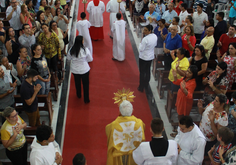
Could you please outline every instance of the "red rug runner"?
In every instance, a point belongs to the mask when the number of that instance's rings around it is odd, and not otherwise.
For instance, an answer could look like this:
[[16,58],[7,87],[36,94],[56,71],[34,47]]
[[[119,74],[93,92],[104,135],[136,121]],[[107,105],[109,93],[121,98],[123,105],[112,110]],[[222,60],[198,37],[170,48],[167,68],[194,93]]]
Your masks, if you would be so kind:
[[[133,103],[134,110],[133,115],[142,119],[146,126],[145,136],[148,141],[151,139],[150,124],[152,117],[145,93],[140,93],[137,89],[139,82],[139,72],[130,41],[126,30],[126,58],[124,62],[112,61],[112,39],[109,38],[108,33],[110,32],[109,25],[109,13],[104,12],[104,40],[100,41],[93,41],[93,56],[94,60],[90,64],[91,69],[90,72],[90,104],[84,104],[83,97],[80,99],[76,97],[76,93],[73,74],[71,77],[67,114],[63,151],[63,165],[67,165],[72,164],[73,157],[78,153],[83,153],[87,160],[88,165],[106,165],[107,140],[105,130],[105,126],[113,121],[119,114],[119,109],[117,105],[115,105],[113,100],[114,94],[119,89],[125,88],[134,91],[135,98]],[[80,0],[78,19],[83,9],[82,0]],[[105,0],[104,3],[107,4],[108,0]],[[89,16],[87,12],[86,12],[88,20]]]

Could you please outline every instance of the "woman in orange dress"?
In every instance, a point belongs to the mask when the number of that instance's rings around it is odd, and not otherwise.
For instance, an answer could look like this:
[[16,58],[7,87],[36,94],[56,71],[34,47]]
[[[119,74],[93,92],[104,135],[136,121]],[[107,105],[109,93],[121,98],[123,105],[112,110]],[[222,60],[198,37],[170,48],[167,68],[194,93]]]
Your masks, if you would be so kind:
[[196,87],[196,83],[195,79],[197,76],[197,74],[198,70],[196,66],[192,65],[188,68],[184,78],[178,79],[177,78],[176,70],[174,70],[172,71],[174,76],[174,81],[173,83],[177,85],[180,85],[180,89],[178,90],[176,104],[177,111],[178,115],[178,119],[179,119],[183,116],[188,116],[192,108],[193,98],[193,93]]

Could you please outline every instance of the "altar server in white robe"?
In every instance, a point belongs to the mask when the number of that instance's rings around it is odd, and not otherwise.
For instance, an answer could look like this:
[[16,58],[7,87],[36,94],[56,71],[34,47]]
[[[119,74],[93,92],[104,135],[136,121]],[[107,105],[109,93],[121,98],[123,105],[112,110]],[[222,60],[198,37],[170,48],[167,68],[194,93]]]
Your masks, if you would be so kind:
[[[119,8],[119,2],[118,4],[117,0],[111,0],[107,3],[106,7],[106,11],[110,13],[110,29],[111,29],[113,24],[116,20],[116,15],[119,11],[120,13]],[[125,12],[125,8],[123,3],[120,3],[120,9],[123,14]],[[111,31],[110,33],[110,37],[113,38],[113,35]]]
[[78,31],[80,36],[81,35],[82,35],[84,39],[84,47],[86,47],[90,50],[92,57],[93,55],[93,50],[92,43],[89,31],[89,29],[91,25],[91,23],[86,19],[86,15],[83,11],[80,16],[81,18],[81,20],[76,23],[76,28]]
[[125,58],[125,28],[126,22],[123,20],[121,20],[121,14],[119,13],[116,14],[117,21],[114,22],[111,30],[113,34],[113,60],[123,61]]
[[178,159],[178,165],[202,165],[202,162],[204,158],[204,151],[206,143],[205,137],[201,131],[195,123],[194,125],[192,118],[189,116],[185,116],[181,118],[179,122],[178,133],[176,137],[175,136],[175,140],[178,144],[178,154],[179,152]]
[[89,14],[89,21],[91,24],[91,26],[89,30],[90,32],[91,38],[94,40],[99,40],[104,39],[103,30],[103,14],[105,11],[105,5],[102,1],[98,0],[93,0],[89,2],[87,7],[87,11]]
[[172,140],[167,140],[163,138],[162,133],[164,130],[164,126],[163,122],[160,118],[156,118],[152,120],[151,125],[151,131],[153,135],[152,140],[149,142],[142,142],[139,147],[135,150],[133,152],[133,158],[137,165],[176,165],[178,153],[177,145],[176,141]]

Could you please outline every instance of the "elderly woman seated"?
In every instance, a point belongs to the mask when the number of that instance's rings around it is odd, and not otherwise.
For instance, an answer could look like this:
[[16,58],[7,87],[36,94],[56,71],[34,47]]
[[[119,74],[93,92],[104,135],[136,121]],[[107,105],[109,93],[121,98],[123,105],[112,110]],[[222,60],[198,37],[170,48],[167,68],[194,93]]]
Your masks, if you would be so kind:
[[216,144],[217,140],[217,133],[219,128],[223,126],[227,126],[228,124],[228,119],[226,110],[227,104],[227,97],[223,94],[218,94],[215,98],[215,100],[209,104],[208,104],[206,108],[203,108],[203,102],[202,100],[198,100],[198,109],[200,114],[202,114],[202,119],[201,119],[199,127],[202,132],[206,138],[207,143],[206,144],[205,151],[205,155],[206,155],[213,145]]

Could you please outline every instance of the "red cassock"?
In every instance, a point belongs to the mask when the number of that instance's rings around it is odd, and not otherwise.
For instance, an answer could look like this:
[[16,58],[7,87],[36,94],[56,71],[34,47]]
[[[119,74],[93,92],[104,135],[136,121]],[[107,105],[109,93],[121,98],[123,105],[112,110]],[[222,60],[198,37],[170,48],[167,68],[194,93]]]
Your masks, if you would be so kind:
[[[95,40],[104,39],[103,29],[103,25],[102,27],[99,27],[91,26],[89,29],[90,34],[91,38],[91,39]],[[94,6],[98,6],[99,4],[99,0],[93,0]]]

